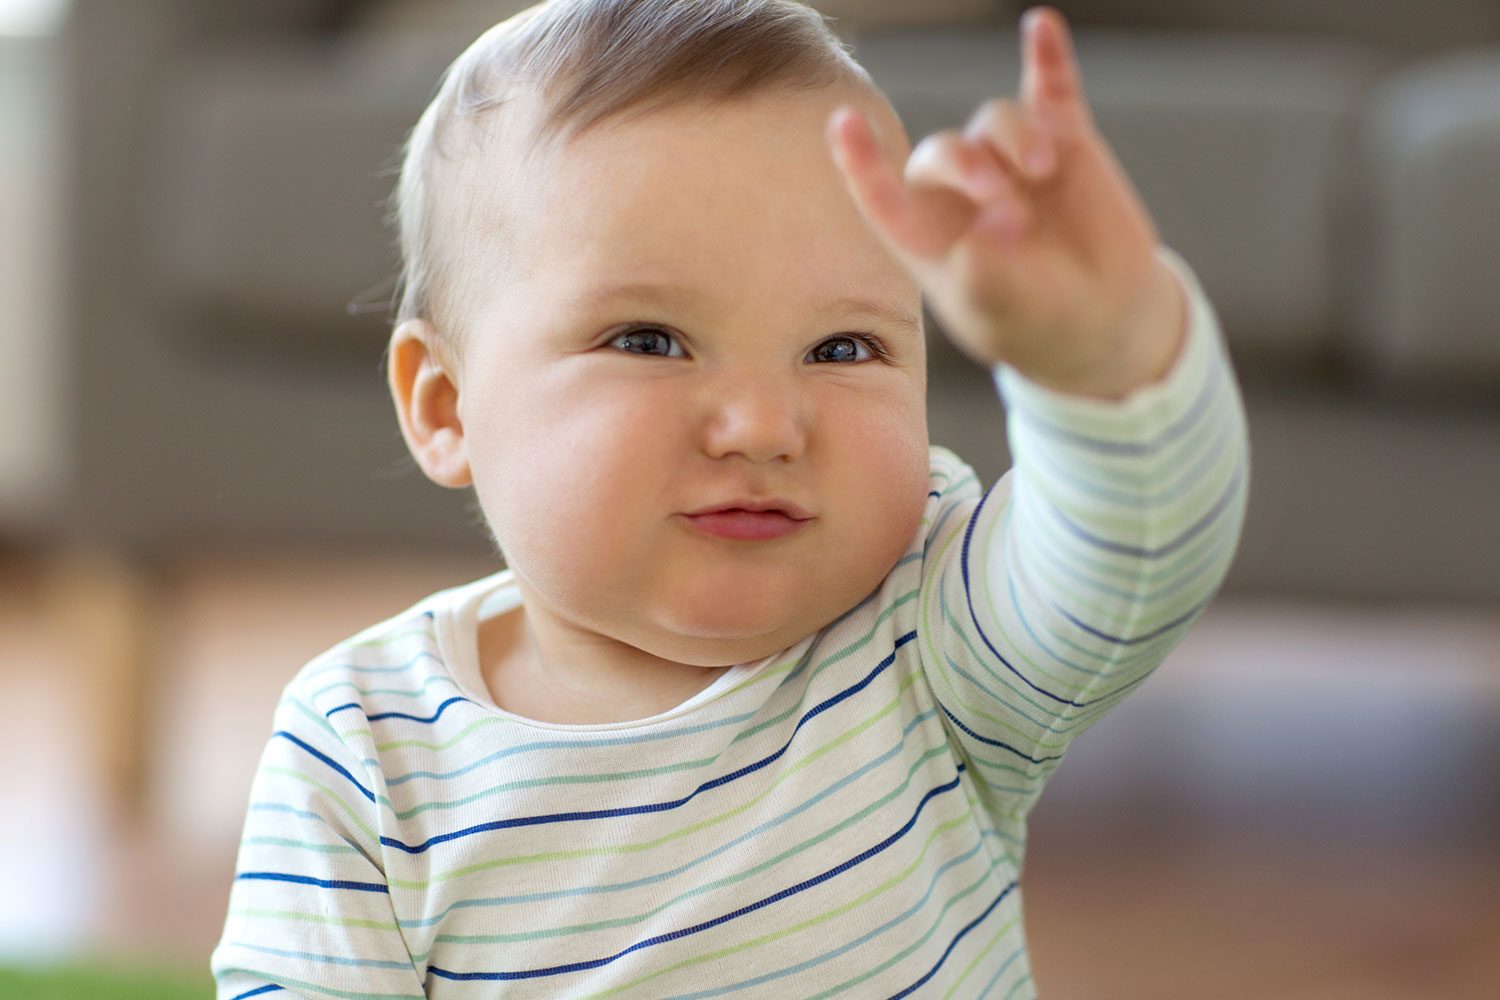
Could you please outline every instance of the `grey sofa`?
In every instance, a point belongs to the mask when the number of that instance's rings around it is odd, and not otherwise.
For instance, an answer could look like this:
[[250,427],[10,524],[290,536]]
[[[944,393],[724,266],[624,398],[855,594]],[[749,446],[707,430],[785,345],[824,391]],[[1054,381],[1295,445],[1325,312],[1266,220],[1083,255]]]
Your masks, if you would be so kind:
[[[1245,593],[1496,602],[1500,597],[1500,10],[1491,0],[1267,2],[1065,1],[1097,118],[1150,205],[1166,241],[1193,263],[1218,306],[1244,381],[1252,421],[1254,482],[1243,548],[1226,587]],[[467,40],[475,6],[314,0],[75,0],[67,32],[71,87],[70,388],[77,417],[69,450],[73,488],[53,530],[146,557],[202,546],[358,545],[480,551],[487,545],[470,498],[428,485],[405,456],[380,373],[394,252],[382,219],[397,148],[448,61]],[[892,96],[914,135],[962,121],[981,97],[1014,92],[1018,69],[1013,6],[952,2],[950,23],[914,26],[890,3],[860,32],[857,0],[847,0],[845,22],[858,54]],[[932,431],[993,479],[1009,461],[990,428],[1002,418],[986,380],[933,337]]]

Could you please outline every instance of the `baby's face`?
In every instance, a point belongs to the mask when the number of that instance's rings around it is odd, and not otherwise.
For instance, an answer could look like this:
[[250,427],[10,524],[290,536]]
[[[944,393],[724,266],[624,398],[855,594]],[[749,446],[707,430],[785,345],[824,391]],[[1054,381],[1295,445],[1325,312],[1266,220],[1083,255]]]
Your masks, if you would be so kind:
[[901,157],[905,141],[890,111],[869,95],[842,88],[815,93],[761,95],[719,106],[686,105],[610,121],[520,164],[514,151],[490,151],[474,177],[505,178],[494,199],[479,193],[470,225],[500,233],[492,246],[481,236],[465,264],[487,269],[469,276],[458,407],[475,491],[517,577],[529,615],[551,615],[554,624],[684,663],[709,666],[759,659],[812,633],[865,598],[891,569],[918,527],[928,483],[924,348],[918,287],[862,221],[832,161],[824,136],[825,121],[840,102],[864,106]]

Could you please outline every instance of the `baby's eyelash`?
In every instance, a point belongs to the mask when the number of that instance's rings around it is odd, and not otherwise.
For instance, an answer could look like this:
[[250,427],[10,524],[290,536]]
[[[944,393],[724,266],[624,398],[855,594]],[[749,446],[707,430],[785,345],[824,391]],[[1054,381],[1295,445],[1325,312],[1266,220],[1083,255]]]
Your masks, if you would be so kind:
[[[681,342],[680,336],[670,329],[660,324],[644,322],[631,324],[622,329],[617,330],[612,338],[608,341],[609,345],[625,352],[650,357],[686,357],[686,352]],[[660,337],[670,345],[668,352],[664,354],[652,351],[626,351],[620,343],[632,337]]]
[[843,339],[857,342],[863,345],[870,353],[876,361],[888,363],[892,360],[892,356],[880,339],[872,334],[854,331],[848,331],[826,338],[813,348],[814,353],[821,346],[830,342]]
[[879,361],[890,361],[892,356],[883,343],[879,338],[869,334],[859,333],[843,334],[859,341],[866,345]]

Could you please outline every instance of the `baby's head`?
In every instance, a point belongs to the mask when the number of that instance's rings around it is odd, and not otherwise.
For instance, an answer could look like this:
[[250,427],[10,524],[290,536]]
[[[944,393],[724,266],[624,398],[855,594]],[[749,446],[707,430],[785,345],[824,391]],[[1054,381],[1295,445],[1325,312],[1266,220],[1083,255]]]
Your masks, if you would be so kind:
[[682,663],[720,665],[760,658],[817,630],[865,598],[889,572],[916,530],[926,498],[925,353],[918,286],[861,219],[826,146],[826,122],[839,105],[860,107],[898,167],[908,150],[896,115],[815,12],[784,0],[550,0],[489,31],[455,62],[412,136],[396,199],[406,268],[389,372],[404,436],[425,473],[444,486],[472,486],[521,589],[533,626],[621,643]]

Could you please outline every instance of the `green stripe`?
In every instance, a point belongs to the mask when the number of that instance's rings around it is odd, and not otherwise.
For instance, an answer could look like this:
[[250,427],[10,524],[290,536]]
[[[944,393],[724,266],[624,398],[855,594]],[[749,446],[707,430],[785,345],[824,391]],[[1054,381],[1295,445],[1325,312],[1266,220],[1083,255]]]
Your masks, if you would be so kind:
[[1005,999],[1006,1000],[1014,996],[1017,990],[1032,981],[1032,975],[1028,972],[1025,976],[1016,982],[1007,993]]
[[284,987],[294,987],[299,990],[315,992],[322,995],[344,998],[351,1000],[426,1000],[425,994],[354,992],[334,989],[320,984],[290,978],[280,973],[264,971],[242,966],[235,966],[219,970],[218,975],[221,979],[231,974],[239,973],[251,976]]
[[375,688],[369,689],[361,688],[352,680],[337,681],[313,692],[313,698],[317,699],[331,691],[341,688],[350,688],[360,696],[391,695],[406,697],[419,697],[425,694],[428,688],[435,683],[444,683],[458,690],[458,686],[451,676],[445,673],[437,673],[428,677],[419,688],[414,690],[397,688]]
[[[685,900],[704,893],[731,886],[772,868],[851,827],[898,798],[909,788],[913,776],[929,760],[946,752],[944,747],[935,747],[926,752],[911,765],[904,781],[890,792],[834,825],[773,857],[753,867],[688,891],[649,910],[636,915],[608,920],[513,934],[483,935],[437,935],[435,942],[478,944],[485,943],[510,943],[565,936],[577,933],[633,925],[649,919]],[[940,831],[969,818],[973,813],[965,813],[961,818],[936,829]]]
[[521,789],[562,785],[579,785],[654,777],[700,768],[714,763],[720,755],[716,754],[709,757],[651,768],[577,775],[554,775],[546,777],[525,779],[499,784],[462,798],[426,801],[409,809],[393,812],[397,819],[406,820],[429,810],[459,808],[503,793]]
[[942,1000],[950,1000],[959,988],[977,967],[980,962],[996,947],[1005,935],[1018,925],[1019,918],[1014,917],[999,929],[965,968],[959,978],[944,995]]
[[[979,578],[978,585],[983,603],[992,613],[1005,644],[1016,651],[1034,676],[1042,678],[1046,683],[1040,685],[1055,690],[1070,690],[1076,686],[1031,659],[1023,652],[1030,644],[1015,643],[1005,629],[1003,623],[1005,616],[991,589],[991,574],[983,571],[981,566],[981,571],[976,574]],[[1004,558],[1004,549],[996,547],[990,538],[997,531],[1001,531],[1003,539],[1010,539],[1017,530],[1011,521],[1017,506],[1013,502],[1008,504],[1000,515],[991,519],[985,538],[979,541],[979,550],[988,553],[998,553]],[[1009,586],[1012,576],[1012,567],[1005,563],[1005,580]],[[1056,717],[1058,713],[1056,709],[1049,709],[1047,715]],[[977,585],[971,576],[970,583],[971,590]]]
[[328,786],[296,770],[272,765],[265,765],[260,769],[266,772],[291,778],[311,786],[325,793],[349,818],[374,843],[379,843],[379,836],[364,820],[359,813],[338,793]]
[[[990,721],[998,730],[1013,734],[1018,742],[1030,744],[1036,743],[1036,736],[1022,730],[1010,722],[980,710],[963,699],[946,663],[933,643],[933,634],[938,629],[922,629],[922,636],[929,653],[929,677],[933,667],[943,679],[954,700],[972,716]],[[934,560],[934,577],[947,563],[947,551],[961,536],[961,532],[955,530],[945,539]],[[939,588],[933,587],[929,581],[925,586],[921,616],[924,622],[931,620],[931,603]],[[1049,718],[1056,713],[1038,705],[1023,695],[1022,697]],[[950,617],[949,622],[955,625],[957,633],[967,641],[965,630]],[[1033,777],[1035,772],[1029,770],[1016,772],[1027,778]],[[1048,746],[1036,744],[1043,749],[1052,749]],[[948,602],[943,600],[942,605],[947,610]],[[1008,683],[1006,688],[1018,694]]]
[[[1032,523],[1035,537],[1044,540],[1056,561],[1066,560],[1076,567],[1081,576],[1116,581],[1139,582],[1150,589],[1175,577],[1185,568],[1202,561],[1207,551],[1223,541],[1215,532],[1206,532],[1192,543],[1164,558],[1156,559],[1145,565],[1135,557],[1079,544],[1060,527],[1050,527],[1044,523]],[[1023,497],[1014,501],[1023,505],[1032,501]]]
[[732,809],[647,841],[616,845],[503,857],[440,873],[427,880],[408,880],[389,878],[388,883],[392,888],[424,889],[433,884],[467,876],[485,870],[516,865],[639,853],[718,825],[755,808],[772,794],[782,783],[895,710],[906,690],[915,679],[915,675],[908,675],[898,689],[895,697],[872,715],[816,749],[787,768],[757,795]]
[[334,926],[359,928],[382,931],[399,932],[399,926],[395,921],[388,922],[345,917],[336,917],[325,914],[294,911],[245,908],[230,909],[230,916],[250,917]]
[[949,911],[959,901],[971,895],[988,882],[998,866],[997,860],[992,859],[990,865],[979,878],[950,897],[935,916],[925,932],[903,949],[873,968],[830,989],[806,999],[821,1000],[866,981],[885,971],[917,951],[934,935]]
[[[348,737],[354,735],[370,735],[368,728],[358,730],[348,733],[341,733],[335,729],[323,714],[305,703],[298,696],[287,696],[278,704],[278,708],[289,705],[294,708],[315,725],[321,731],[332,737],[341,745],[346,745]],[[292,729],[291,725],[287,725],[283,728]]]
[[[1025,703],[1042,716],[1049,718],[1055,714],[1055,709],[1050,705],[1044,704],[1030,694],[1029,689],[1017,687],[991,666],[991,657],[982,654],[975,648],[966,628],[954,615],[952,605],[944,600],[940,605],[943,611],[943,618],[953,634],[957,636],[969,655],[970,665],[978,667],[980,673],[987,674],[998,688],[1009,692],[1015,699]],[[1015,649],[1004,631],[1003,622],[997,622],[1001,636],[1012,649],[1012,659],[1031,666],[1025,654]],[[1014,706],[1006,703],[1008,708],[1026,721],[1041,728],[1046,726]]]
[[[972,815],[972,808],[963,815],[933,829],[923,846],[916,863],[886,882],[837,907],[793,925],[717,951],[698,955],[605,990],[586,995],[577,1000],[599,1000],[628,990],[658,977],[677,970],[724,958],[766,945],[813,928],[865,904],[894,887],[913,873],[938,835],[963,823]],[[984,882],[995,869],[997,863],[993,860],[975,885],[962,890],[947,901],[935,919],[939,922],[952,904],[967,895]]]
[[[716,754],[708,757],[672,765],[630,771],[558,776],[520,780],[491,787],[458,799],[430,800],[400,811],[386,795],[377,793],[377,802],[389,808],[398,819],[405,820],[434,809],[454,809],[515,789],[556,785],[575,785],[644,778],[682,772],[712,765],[720,756]],[[865,636],[824,660],[809,674],[809,680],[819,672],[868,643],[878,630],[882,621],[899,606],[917,595],[915,590],[900,598],[880,615]],[[785,711],[770,719],[740,732],[729,742],[731,746],[781,721],[800,710],[805,701],[806,691],[805,687],[802,696]],[[868,725],[877,715],[845,735],[850,735]],[[790,661],[778,670],[788,670],[794,661]],[[366,730],[354,730],[353,734],[362,733]]]
[[261,836],[245,837],[242,842],[246,844],[266,845],[308,850],[319,853],[332,854],[357,854],[362,853],[355,848],[346,844],[331,845],[314,843],[288,838]]
[[[483,727],[509,724],[509,720],[497,717],[486,717],[466,725],[447,741],[437,744],[420,740],[399,740],[376,744],[375,749],[380,752],[403,748],[415,748],[433,751],[441,751],[451,749],[473,732]],[[896,606],[916,596],[914,592],[899,598],[891,607],[884,610],[876,619],[869,633],[821,663],[812,671],[809,677],[815,676],[834,661],[848,655],[860,646],[869,642],[882,621],[892,613]],[[775,671],[770,671],[751,677],[731,691],[737,691],[754,684],[763,682],[776,674],[788,671],[794,666],[794,661],[779,666]],[[775,722],[784,720],[795,707],[788,712],[750,728],[737,735],[731,745],[770,727]],[[356,735],[366,732],[363,728],[350,731],[350,735]]]
[[899,607],[918,597],[919,589],[914,589],[899,596],[878,614],[870,628],[864,635],[823,659],[810,671],[796,701],[783,711],[738,733],[730,745],[752,737],[783,722],[791,716],[800,712],[805,706],[807,694],[813,680],[825,670],[862,649],[871,642],[883,624]]

